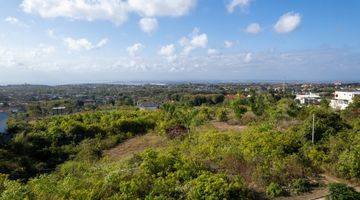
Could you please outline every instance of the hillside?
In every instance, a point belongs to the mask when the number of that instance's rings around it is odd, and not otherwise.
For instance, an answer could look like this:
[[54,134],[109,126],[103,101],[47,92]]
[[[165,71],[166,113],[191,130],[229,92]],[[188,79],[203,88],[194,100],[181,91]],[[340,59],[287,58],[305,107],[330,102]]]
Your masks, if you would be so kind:
[[[346,184],[359,181],[360,123],[356,105],[339,114],[324,106],[298,107],[296,103],[290,99],[284,98],[278,101],[265,94],[260,94],[249,98],[232,100],[213,105],[206,104],[195,106],[173,103],[164,104],[159,110],[145,111],[127,108],[110,111],[101,111],[51,117],[30,122],[9,122],[9,129],[15,136],[1,148],[0,198],[5,199],[187,199],[270,199],[280,197],[287,199],[307,198],[330,194],[334,197],[340,193],[356,197],[359,193],[342,185],[329,185],[329,192],[326,188],[328,183],[337,182],[328,177],[320,178],[324,172],[345,180]],[[314,127],[315,135],[313,144],[311,138],[312,115],[316,116]]]

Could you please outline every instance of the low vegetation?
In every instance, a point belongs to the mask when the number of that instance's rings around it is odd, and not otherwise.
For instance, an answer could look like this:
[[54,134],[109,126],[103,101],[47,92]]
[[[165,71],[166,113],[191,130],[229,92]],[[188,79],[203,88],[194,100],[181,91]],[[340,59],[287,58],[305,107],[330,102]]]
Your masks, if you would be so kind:
[[[225,100],[217,96],[200,96],[185,101],[194,103],[173,102],[163,104],[159,111],[141,111],[134,108],[125,108],[112,111],[101,111],[46,118],[28,122],[9,122],[9,130],[13,138],[0,146],[0,199],[163,199],[244,199],[273,198],[286,195],[297,195],[311,190],[313,186],[309,181],[325,171],[342,178],[360,181],[360,132],[359,103],[357,99],[348,109],[341,113],[335,112],[324,106],[301,107],[285,95],[281,98],[276,98],[270,94],[251,92],[249,97],[239,94],[234,100]],[[111,148],[129,139],[149,132],[168,139],[167,145],[160,148],[149,148],[128,158],[110,159],[103,155],[104,150]],[[329,189],[332,199],[357,199],[359,194],[353,190],[341,185],[330,185]],[[225,131],[210,127],[214,121],[229,122],[248,126],[244,131],[229,130]],[[313,144],[311,135],[313,114],[315,118],[314,130],[315,136]]]

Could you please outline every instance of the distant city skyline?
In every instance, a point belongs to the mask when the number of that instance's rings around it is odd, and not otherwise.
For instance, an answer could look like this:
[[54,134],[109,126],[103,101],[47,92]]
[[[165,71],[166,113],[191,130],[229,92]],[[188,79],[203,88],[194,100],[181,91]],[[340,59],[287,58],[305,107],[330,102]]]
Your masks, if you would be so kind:
[[293,81],[360,81],[360,1],[354,0],[343,1],[305,0],[301,1],[283,0],[105,0],[0,0],[0,84],[50,84],[94,83],[132,81],[209,81],[213,80],[230,81],[262,80]]

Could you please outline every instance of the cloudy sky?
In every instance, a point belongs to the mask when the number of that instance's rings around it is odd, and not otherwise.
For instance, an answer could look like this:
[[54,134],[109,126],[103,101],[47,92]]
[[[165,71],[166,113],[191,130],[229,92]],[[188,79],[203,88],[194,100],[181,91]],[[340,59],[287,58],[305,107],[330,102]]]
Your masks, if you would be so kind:
[[0,0],[0,84],[20,83],[62,84],[67,83],[104,82],[134,80],[312,80],[341,80],[360,81],[360,1],[354,0],[173,0]]

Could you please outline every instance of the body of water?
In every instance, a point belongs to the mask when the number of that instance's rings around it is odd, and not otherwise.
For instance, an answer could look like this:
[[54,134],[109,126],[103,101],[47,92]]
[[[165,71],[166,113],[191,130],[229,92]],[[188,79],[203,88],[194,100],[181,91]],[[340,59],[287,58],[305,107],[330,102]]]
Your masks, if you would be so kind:
[[7,127],[8,114],[3,112],[0,112],[0,133],[4,133]]

